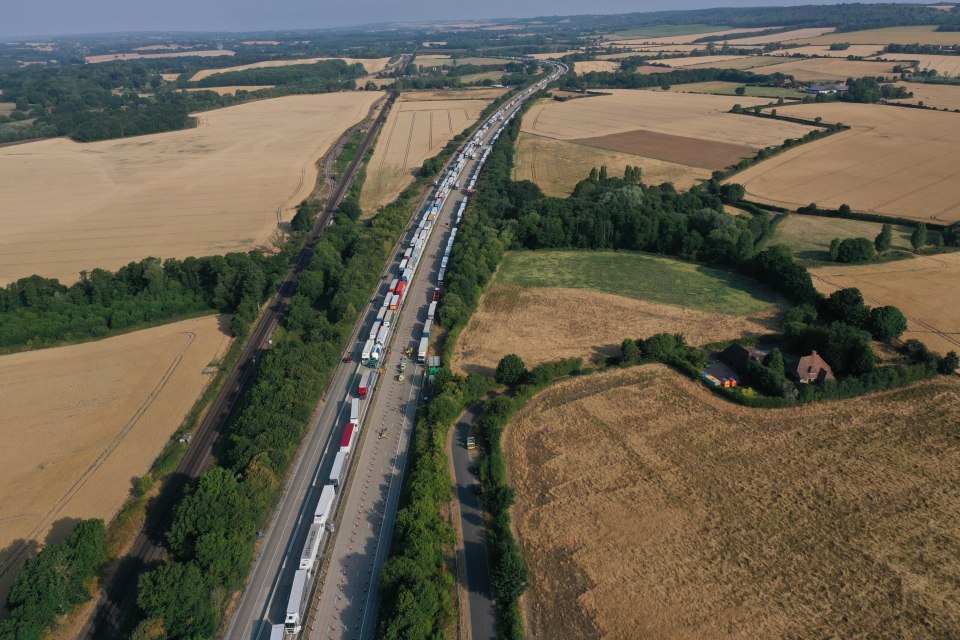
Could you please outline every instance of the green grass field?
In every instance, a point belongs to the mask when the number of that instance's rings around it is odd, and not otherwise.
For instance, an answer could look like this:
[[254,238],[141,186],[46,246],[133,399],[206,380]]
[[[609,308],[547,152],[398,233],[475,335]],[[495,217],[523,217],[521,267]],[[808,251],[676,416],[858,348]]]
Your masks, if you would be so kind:
[[[737,88],[744,85],[732,82],[716,81],[676,85],[671,87],[669,91],[681,93],[696,93],[722,95],[735,96]],[[788,98],[801,99],[804,94],[796,90],[779,87],[768,87],[746,86],[745,96],[753,97]]]
[[509,63],[513,61],[501,58],[467,57],[456,59],[435,59],[420,57],[414,58],[414,63],[422,67],[458,66],[471,64],[479,66],[502,65]]
[[615,32],[616,35],[633,38],[652,37],[668,37],[706,33],[725,30],[731,28],[727,26],[723,26],[700,24],[688,24],[686,25],[655,25],[646,27],[642,27]]
[[498,283],[526,287],[558,287],[581,288],[659,303],[733,315],[744,315],[772,309],[774,297],[771,291],[756,281],[736,273],[648,254],[605,251],[525,251],[509,253],[502,262],[496,277]]
[[485,72],[460,76],[459,78],[462,83],[469,83],[481,81],[488,79],[498,84],[505,74],[505,71],[492,71],[490,72]]
[[[847,219],[821,217],[798,214],[788,214],[777,222],[773,236],[767,244],[784,244],[790,246],[798,258],[811,261],[829,261],[829,247],[833,238],[842,238],[865,237],[872,240],[880,233],[882,225],[878,223]],[[910,238],[913,228],[894,224],[893,233],[892,249],[912,251]],[[931,243],[935,242],[935,233],[930,232],[927,239]]]

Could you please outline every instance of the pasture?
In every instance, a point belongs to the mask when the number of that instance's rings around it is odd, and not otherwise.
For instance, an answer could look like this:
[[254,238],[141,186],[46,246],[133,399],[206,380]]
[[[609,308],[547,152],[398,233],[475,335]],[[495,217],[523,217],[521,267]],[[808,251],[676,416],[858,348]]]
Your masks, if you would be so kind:
[[825,122],[842,122],[852,129],[790,150],[733,176],[731,180],[744,185],[750,198],[794,209],[812,202],[833,209],[846,202],[855,210],[947,224],[960,220],[960,203],[957,198],[956,185],[960,177],[960,167],[953,161],[960,149],[960,131],[956,114],[936,111],[838,102],[781,107],[780,113],[806,118],[822,117]]
[[4,416],[4,445],[0,451],[0,593],[5,594],[31,546],[62,539],[76,520],[94,517],[110,520],[128,496],[134,482],[148,470],[212,377],[205,369],[224,354],[231,340],[224,331],[229,319],[209,316],[138,331],[94,342],[0,356],[0,411]]
[[908,329],[902,339],[916,338],[926,343],[929,348],[942,354],[952,351],[960,352],[960,303],[956,296],[960,275],[960,253],[920,256],[913,259],[879,264],[857,265],[830,265],[811,270],[815,286],[826,295],[839,288],[858,287],[870,306],[896,305],[908,318]]
[[949,637],[960,624],[960,535],[955,524],[960,517],[960,444],[955,435],[960,416],[960,380],[941,378],[902,389],[849,400],[778,410],[747,409],[724,401],[701,386],[658,364],[565,381],[536,396],[503,431],[503,448],[516,499],[512,512],[513,527],[530,571],[530,586],[522,601],[528,638],[672,638]]
[[582,357],[586,360],[595,355],[616,355],[624,337],[642,337],[662,331],[684,333],[692,345],[773,331],[777,306],[769,291],[754,281],[734,273],[647,254],[603,251],[541,251],[509,253],[501,264],[493,282],[457,342],[451,365],[455,370],[489,373],[504,355],[515,352],[531,365],[564,357]]
[[217,74],[263,68],[274,68],[278,67],[313,64],[323,61],[340,59],[349,65],[359,63],[363,65],[368,74],[373,74],[384,69],[389,61],[388,57],[372,59],[318,57],[314,58],[293,59],[285,60],[267,60],[253,63],[222,68],[201,70],[197,72],[190,78],[190,82],[196,82]]
[[[367,174],[361,193],[360,204],[365,217],[373,217],[379,208],[393,201],[414,179],[414,174],[424,161],[440,152],[450,139],[474,123],[486,106],[493,98],[479,98],[483,96],[502,95],[504,88],[474,92],[469,91],[411,92],[403,94],[394,105],[380,133],[367,168]],[[478,95],[475,100],[470,95]]]
[[199,126],[193,129],[82,144],[59,138],[0,148],[0,199],[4,204],[0,212],[0,285],[34,273],[72,283],[82,270],[97,267],[113,269],[148,256],[167,258],[220,254],[257,247],[272,249],[271,239],[284,229],[296,206],[312,191],[317,175],[316,162],[344,130],[361,121],[381,94],[373,92],[348,92],[317,95],[300,95],[257,101],[198,114]]
[[[822,217],[798,214],[787,214],[779,219],[772,237],[767,243],[768,245],[783,244],[790,246],[799,259],[828,261],[831,241],[835,238],[843,238],[866,237],[872,241],[881,231],[882,224],[851,219]],[[908,251],[912,250],[910,238],[914,228],[900,225],[892,225],[893,236],[891,249]]]
[[[783,98],[802,98],[803,94],[797,90],[779,87],[751,86],[745,86],[734,82],[712,81],[707,82],[674,85],[668,90],[677,93],[699,93],[731,96],[735,96],[737,88],[744,87],[746,96],[750,97]],[[657,92],[661,89],[651,89]]]

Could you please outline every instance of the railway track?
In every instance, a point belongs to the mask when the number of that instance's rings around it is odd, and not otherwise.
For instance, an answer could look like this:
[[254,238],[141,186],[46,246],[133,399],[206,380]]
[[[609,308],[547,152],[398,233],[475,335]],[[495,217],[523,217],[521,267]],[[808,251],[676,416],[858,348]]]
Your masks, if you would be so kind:
[[217,440],[235,412],[243,395],[252,381],[257,357],[267,349],[280,320],[286,312],[295,289],[298,276],[309,263],[313,251],[347,192],[365,155],[383,124],[395,98],[392,93],[368,132],[350,165],[330,195],[322,215],[318,219],[297,259],[288,272],[258,323],[254,327],[247,345],[194,435],[177,469],[170,475],[149,507],[145,525],[138,534],[128,554],[119,560],[104,586],[95,612],[79,634],[79,638],[112,638],[120,636],[135,607],[139,576],[163,559],[163,537],[172,522],[173,511],[189,482],[197,478],[211,465]]

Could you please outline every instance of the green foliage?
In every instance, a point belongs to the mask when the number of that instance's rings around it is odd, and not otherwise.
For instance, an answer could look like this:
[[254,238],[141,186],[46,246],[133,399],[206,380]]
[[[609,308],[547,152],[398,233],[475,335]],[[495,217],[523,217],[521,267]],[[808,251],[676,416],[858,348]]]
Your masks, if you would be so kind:
[[945,245],[953,247],[960,247],[960,222],[956,222],[945,228],[941,234],[944,241]]
[[524,380],[528,374],[524,361],[518,356],[514,354],[508,354],[501,359],[497,366],[495,379],[498,383],[512,386],[518,384]]
[[892,244],[892,225],[888,223],[884,223],[879,234],[877,236],[874,241],[875,248],[878,253],[882,253],[888,250]]
[[774,245],[758,254],[753,262],[753,272],[760,281],[783,293],[799,304],[814,302],[818,299],[819,295],[813,285],[811,276],[806,268],[794,261],[791,249],[785,245]]
[[950,351],[943,358],[939,360],[937,367],[939,373],[946,375],[952,375],[960,366],[960,358],[956,351]]
[[928,232],[927,225],[924,223],[919,223],[912,233],[910,239],[912,247],[916,250],[918,250],[925,246]]
[[907,320],[901,311],[892,305],[872,308],[869,313],[869,318],[867,323],[867,327],[873,337],[878,340],[887,341],[898,338],[903,334],[907,327]]
[[57,618],[90,599],[88,584],[107,561],[104,522],[98,519],[80,521],[64,541],[48,545],[39,553],[25,562],[17,575],[6,601],[9,617],[0,621],[0,640],[20,640],[39,639],[54,626]]
[[211,604],[211,590],[214,582],[196,564],[171,561],[161,565],[140,577],[137,602],[147,619],[160,621],[165,631],[165,637],[175,640],[189,640],[212,637],[221,616]]
[[292,242],[289,248],[272,256],[265,256],[258,251],[211,257],[161,260],[150,258],[131,263],[113,272],[100,269],[81,273],[80,281],[68,288],[54,279],[32,276],[15,281],[0,291],[0,349],[37,348],[53,344],[101,337],[154,324],[212,312],[232,313],[236,316],[235,335],[241,335],[240,323],[248,324],[256,317],[261,303],[278,283],[294,249]]
[[844,288],[831,293],[823,304],[824,310],[839,321],[858,328],[865,327],[869,318],[870,310],[866,305],[859,289],[855,288]]
[[867,332],[842,322],[835,322],[825,326],[806,327],[796,333],[788,330],[788,335],[797,351],[805,353],[815,350],[828,362],[836,375],[857,375],[872,372],[875,367],[876,358],[871,345],[871,335]]

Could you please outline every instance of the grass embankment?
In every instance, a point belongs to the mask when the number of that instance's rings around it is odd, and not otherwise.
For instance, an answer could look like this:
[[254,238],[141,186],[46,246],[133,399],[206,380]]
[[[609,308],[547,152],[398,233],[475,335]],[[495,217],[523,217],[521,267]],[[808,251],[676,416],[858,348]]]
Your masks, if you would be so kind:
[[497,283],[525,287],[562,287],[586,289],[637,299],[719,313],[742,315],[771,310],[773,298],[769,290],[757,281],[740,274],[668,258],[638,253],[605,251],[597,252],[573,251],[510,252],[501,264],[497,276]]

